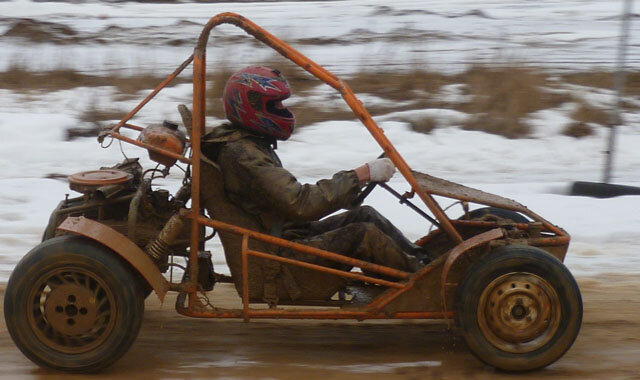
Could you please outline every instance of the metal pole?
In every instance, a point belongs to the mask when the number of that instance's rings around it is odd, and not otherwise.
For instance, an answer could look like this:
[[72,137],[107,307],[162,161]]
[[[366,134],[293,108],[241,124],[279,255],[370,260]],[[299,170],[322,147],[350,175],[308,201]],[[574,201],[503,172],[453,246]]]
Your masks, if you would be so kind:
[[616,93],[613,120],[611,121],[609,139],[603,182],[608,183],[610,182],[612,175],[613,158],[616,140],[616,127],[623,124],[621,112],[621,100],[625,78],[625,64],[627,43],[629,35],[630,20],[633,0],[625,0],[623,6],[623,10],[620,36],[617,54],[617,68],[614,82],[614,86]]

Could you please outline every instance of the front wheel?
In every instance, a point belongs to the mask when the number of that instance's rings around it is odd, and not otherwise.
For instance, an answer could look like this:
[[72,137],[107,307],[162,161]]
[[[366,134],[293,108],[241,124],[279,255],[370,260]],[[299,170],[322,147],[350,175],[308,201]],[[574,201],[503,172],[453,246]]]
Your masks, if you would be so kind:
[[468,215],[463,215],[460,219],[475,219],[496,217],[500,219],[505,219],[510,220],[516,223],[529,223],[529,219],[528,219],[523,215],[515,211],[494,207],[485,207],[476,209],[469,212]]
[[7,285],[4,303],[5,320],[11,336],[18,347],[29,359],[41,366],[69,372],[89,372],[101,370],[113,363],[127,351],[135,339],[140,328],[144,310],[143,295],[136,278],[130,267],[106,247],[80,236],[63,236],[50,239],[31,250],[19,263],[14,270]]
[[513,371],[529,371],[549,365],[558,359],[570,348],[578,334],[582,319],[582,303],[579,288],[567,268],[558,260],[539,248],[527,246],[508,246],[493,252],[474,265],[458,290],[456,300],[456,314],[466,342],[472,353],[482,361],[499,369]]

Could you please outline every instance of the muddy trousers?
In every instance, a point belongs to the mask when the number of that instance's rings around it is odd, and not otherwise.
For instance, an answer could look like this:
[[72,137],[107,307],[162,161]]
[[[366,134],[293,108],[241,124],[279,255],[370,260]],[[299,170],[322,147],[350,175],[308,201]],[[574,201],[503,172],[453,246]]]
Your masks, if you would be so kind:
[[[352,210],[318,221],[293,225],[283,231],[283,238],[354,258],[405,271],[413,272],[419,269],[422,265],[419,260],[425,254],[422,248],[410,242],[394,225],[370,206],[362,206]],[[287,250],[280,253],[284,256],[292,257],[304,261],[343,270],[351,270],[350,266],[325,259],[297,252]]]

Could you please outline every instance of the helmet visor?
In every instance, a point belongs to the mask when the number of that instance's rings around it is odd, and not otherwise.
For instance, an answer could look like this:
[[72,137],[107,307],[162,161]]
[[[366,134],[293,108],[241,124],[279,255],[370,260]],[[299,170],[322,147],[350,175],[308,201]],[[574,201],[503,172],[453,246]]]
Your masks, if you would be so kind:
[[281,117],[288,118],[292,118],[293,114],[283,105],[281,100],[268,100],[265,105],[265,107],[267,112]]

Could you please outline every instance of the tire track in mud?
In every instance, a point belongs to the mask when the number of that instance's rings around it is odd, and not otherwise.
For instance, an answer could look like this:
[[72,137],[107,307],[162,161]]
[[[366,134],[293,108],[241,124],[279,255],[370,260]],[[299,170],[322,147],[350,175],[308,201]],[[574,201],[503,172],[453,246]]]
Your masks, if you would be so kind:
[[[416,379],[429,378],[512,379],[515,375],[499,372],[484,365],[472,356],[461,339],[453,336],[442,325],[424,321],[335,322],[315,321],[258,321],[247,324],[239,321],[190,319],[177,315],[173,309],[173,296],[163,306],[152,297],[147,300],[145,318],[141,332],[131,350],[109,370],[97,375],[73,377],[78,379],[197,378],[220,378],[233,379],[256,378],[295,379]],[[640,335],[640,280],[635,276],[602,276],[578,278],[585,308],[583,328],[575,344],[563,358],[545,369],[525,374],[527,379],[637,379],[640,372]],[[66,376],[40,369],[31,363],[16,349],[8,335],[3,318],[0,324],[0,378],[22,379],[36,376],[40,379],[62,379]],[[232,286],[218,286],[212,294],[215,302],[238,302]],[[5,285],[0,285],[1,294]]]

